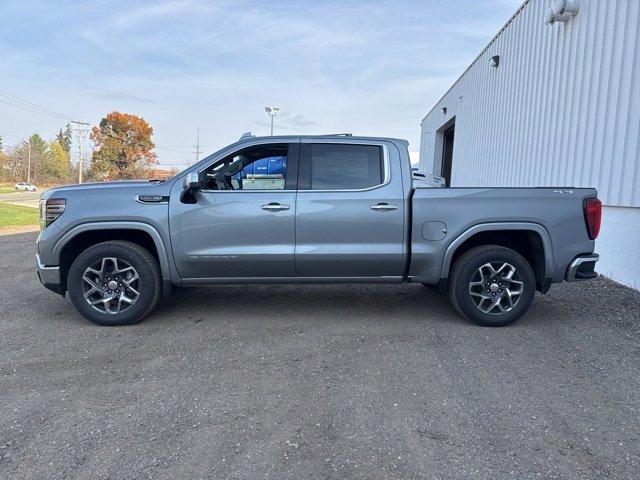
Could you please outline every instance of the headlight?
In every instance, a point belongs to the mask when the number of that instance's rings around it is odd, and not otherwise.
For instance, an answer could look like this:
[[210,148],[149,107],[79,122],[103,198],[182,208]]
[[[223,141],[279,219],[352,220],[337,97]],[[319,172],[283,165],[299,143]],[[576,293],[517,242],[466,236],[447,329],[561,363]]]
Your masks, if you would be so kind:
[[40,224],[42,230],[47,227],[52,223],[65,211],[66,203],[66,199],[56,198],[51,198],[46,200],[40,199]]

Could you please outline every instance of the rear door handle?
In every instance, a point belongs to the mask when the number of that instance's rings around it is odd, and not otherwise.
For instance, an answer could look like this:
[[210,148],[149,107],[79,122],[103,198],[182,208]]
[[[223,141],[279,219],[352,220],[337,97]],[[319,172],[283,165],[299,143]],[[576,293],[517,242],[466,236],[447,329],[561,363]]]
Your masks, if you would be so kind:
[[277,211],[288,210],[290,209],[290,206],[286,204],[282,204],[274,202],[272,202],[261,206],[263,210],[265,210],[275,212]]
[[399,206],[389,204],[387,203],[380,203],[376,205],[373,205],[370,207],[372,210],[384,212],[384,211],[388,211],[397,210]]

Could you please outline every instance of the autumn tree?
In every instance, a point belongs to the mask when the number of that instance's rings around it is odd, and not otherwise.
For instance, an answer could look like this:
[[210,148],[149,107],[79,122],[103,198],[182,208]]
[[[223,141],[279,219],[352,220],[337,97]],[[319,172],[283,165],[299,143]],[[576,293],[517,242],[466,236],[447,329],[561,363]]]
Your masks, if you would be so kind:
[[98,127],[92,127],[91,138],[96,147],[92,156],[92,170],[94,175],[107,175],[112,179],[121,179],[144,178],[150,167],[156,163],[156,155],[153,151],[155,146],[151,138],[153,134],[153,128],[142,118],[134,115],[113,111],[102,119]]
[[7,156],[5,164],[3,168],[8,179],[24,181],[29,177],[28,173],[30,169],[32,181],[35,177],[35,163],[44,155],[46,148],[46,143],[39,135],[34,134],[28,140],[24,140],[11,150]]

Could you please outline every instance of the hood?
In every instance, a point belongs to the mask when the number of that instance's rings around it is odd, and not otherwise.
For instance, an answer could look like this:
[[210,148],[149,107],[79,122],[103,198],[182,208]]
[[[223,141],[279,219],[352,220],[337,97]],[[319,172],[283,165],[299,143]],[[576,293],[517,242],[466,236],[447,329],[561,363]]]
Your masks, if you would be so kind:
[[170,189],[166,182],[154,182],[139,180],[130,180],[126,181],[100,182],[67,185],[53,188],[43,191],[41,195],[41,199],[46,199],[54,195],[62,195],[75,192],[80,193],[90,193],[93,191],[98,192],[107,190],[112,191],[115,189],[133,189],[141,193],[152,192],[163,190]]

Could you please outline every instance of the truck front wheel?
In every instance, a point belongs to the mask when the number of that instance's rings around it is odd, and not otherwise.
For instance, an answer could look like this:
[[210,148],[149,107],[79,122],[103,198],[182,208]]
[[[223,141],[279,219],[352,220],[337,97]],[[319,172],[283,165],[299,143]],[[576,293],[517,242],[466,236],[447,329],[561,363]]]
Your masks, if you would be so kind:
[[449,283],[449,294],[451,302],[458,312],[475,324],[495,327],[509,325],[524,315],[533,301],[536,286],[534,273],[528,261],[514,250],[496,245],[485,245],[470,249],[459,257],[452,268]]
[[68,291],[72,302],[79,313],[92,322],[100,325],[117,326],[134,324],[150,313],[159,300],[161,291],[161,281],[157,261],[146,249],[132,242],[120,241],[108,241],[89,247],[78,256],[70,267],[67,278]]

